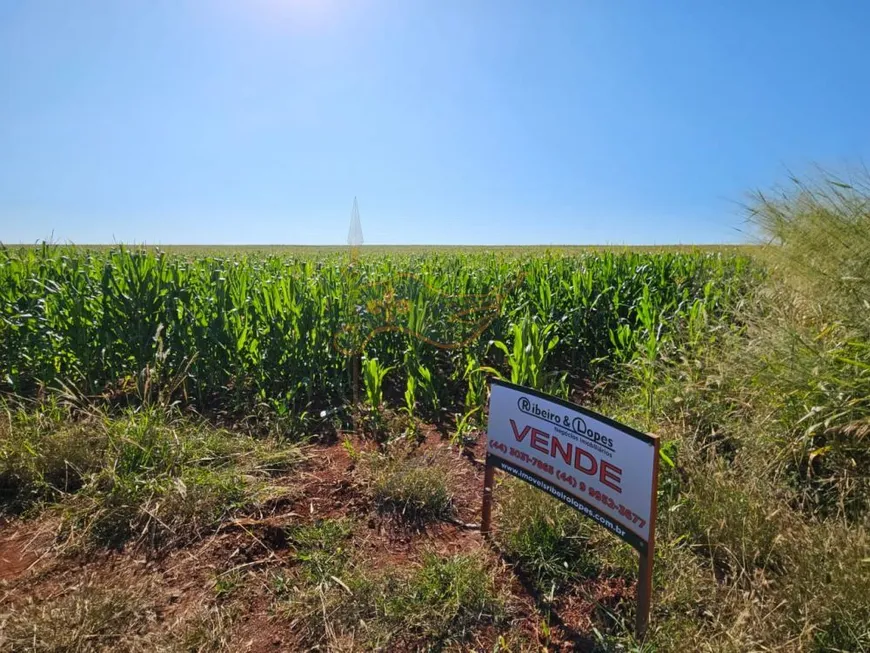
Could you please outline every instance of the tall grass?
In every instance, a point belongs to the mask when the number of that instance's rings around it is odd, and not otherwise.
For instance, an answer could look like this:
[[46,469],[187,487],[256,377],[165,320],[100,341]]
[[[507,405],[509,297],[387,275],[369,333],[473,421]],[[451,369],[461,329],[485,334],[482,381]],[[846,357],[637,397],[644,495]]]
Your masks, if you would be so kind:
[[846,180],[823,172],[809,181],[794,180],[773,194],[756,193],[750,217],[775,246],[768,249],[775,282],[769,288],[763,312],[754,325],[748,355],[760,363],[751,366],[754,380],[767,404],[775,409],[771,415],[778,427],[777,447],[788,462],[788,471],[803,483],[810,503],[852,518],[867,513],[870,485],[867,470],[870,465],[870,174],[863,170]]

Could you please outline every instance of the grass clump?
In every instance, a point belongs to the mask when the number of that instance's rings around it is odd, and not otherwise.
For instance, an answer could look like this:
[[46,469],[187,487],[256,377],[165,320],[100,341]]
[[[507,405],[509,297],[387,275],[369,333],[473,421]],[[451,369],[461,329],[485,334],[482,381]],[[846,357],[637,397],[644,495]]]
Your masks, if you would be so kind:
[[500,621],[504,610],[489,563],[479,554],[459,555],[444,557],[429,552],[413,571],[391,566],[373,571],[360,562],[346,568],[341,582],[312,584],[305,576],[292,592],[279,594],[281,609],[291,618],[306,646],[325,646],[331,650],[358,649],[418,648],[422,646],[430,650],[439,650],[468,641],[477,629]]
[[229,611],[220,607],[211,607],[198,610],[170,633],[168,639],[167,650],[182,652],[212,652],[233,651],[229,634],[234,615]]
[[483,558],[475,555],[459,555],[443,557],[430,553],[425,556],[421,565],[408,580],[407,589],[385,602],[381,609],[386,621],[402,625],[412,636],[437,645],[463,641],[478,624],[497,620],[502,608],[495,592],[492,574]]
[[498,489],[498,494],[495,538],[508,559],[516,564],[519,571],[529,579],[538,592],[551,597],[559,589],[574,580],[596,574],[599,569],[596,556],[589,546],[591,527],[578,512],[567,507],[527,485],[508,478]]
[[797,553],[786,592],[797,596],[799,600],[792,603],[791,616],[804,632],[811,633],[809,647],[816,651],[870,651],[870,603],[867,599],[870,594],[870,539],[866,531],[841,526],[822,525],[812,529]]
[[691,475],[690,484],[678,509],[679,526],[697,549],[698,553],[713,562],[719,572],[728,574],[751,573],[755,569],[782,570],[786,543],[784,534],[799,528],[799,522],[790,510],[783,510],[789,494],[762,478],[754,477],[743,470],[734,471],[739,462],[728,468],[719,460],[712,460],[699,465],[699,470]]
[[288,539],[296,553],[296,560],[300,563],[306,582],[315,585],[331,582],[344,571],[350,553],[347,543],[352,534],[353,522],[344,519],[338,520],[327,519],[318,521],[312,524],[297,527],[288,532]]
[[47,404],[39,410],[30,410],[4,402],[0,407],[0,514],[16,514],[39,502],[58,498],[81,488],[88,476],[99,469],[102,463],[101,453],[106,447],[106,434],[95,418],[72,420],[67,412],[55,404]]
[[121,547],[132,539],[153,548],[183,543],[214,527],[223,516],[249,505],[271,474],[285,471],[303,459],[299,446],[244,436],[155,409],[128,412],[114,418],[96,411],[83,416],[61,415],[59,411],[29,412],[6,410],[6,427],[11,435],[0,443],[0,481],[4,494],[4,507],[10,512],[35,503],[62,499],[59,509],[62,516],[61,538],[73,545]]
[[52,596],[43,600],[30,600],[4,613],[0,610],[0,650],[42,653],[89,653],[123,651],[137,652],[146,650],[167,652],[218,651],[230,650],[229,630],[234,615],[223,607],[201,607],[181,620],[170,625],[161,622],[143,587],[121,588],[100,585],[89,579],[83,586],[60,596]]
[[394,515],[409,523],[422,523],[450,517],[454,511],[453,494],[449,486],[453,476],[452,471],[443,459],[432,452],[419,453],[401,446],[394,446],[384,454],[369,454],[362,458],[359,472],[363,482],[367,486],[376,505],[380,511]]
[[216,574],[212,580],[212,588],[215,598],[219,600],[224,600],[228,599],[234,595],[241,589],[244,579],[242,572],[232,568],[231,570]]

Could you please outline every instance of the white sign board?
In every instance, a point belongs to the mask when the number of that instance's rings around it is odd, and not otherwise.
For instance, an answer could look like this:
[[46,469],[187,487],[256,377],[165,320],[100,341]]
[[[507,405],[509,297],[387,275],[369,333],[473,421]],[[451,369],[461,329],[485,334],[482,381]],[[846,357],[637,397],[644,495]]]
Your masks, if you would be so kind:
[[563,400],[495,379],[491,386],[487,449],[488,463],[545,491],[583,513],[630,544],[643,554],[648,552],[655,515],[655,489],[657,457],[657,439]]

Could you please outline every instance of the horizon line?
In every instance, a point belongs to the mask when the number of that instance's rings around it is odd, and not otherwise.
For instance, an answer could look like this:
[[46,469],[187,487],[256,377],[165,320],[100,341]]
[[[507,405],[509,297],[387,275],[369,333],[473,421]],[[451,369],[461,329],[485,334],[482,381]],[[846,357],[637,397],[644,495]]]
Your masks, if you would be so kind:
[[[453,244],[431,243],[395,244],[370,243],[354,246],[360,248],[388,247],[403,248],[437,247],[448,248],[464,247],[485,248],[535,248],[558,247],[730,247],[753,246],[759,243],[745,242],[734,243],[724,242],[705,242],[701,243],[687,242],[671,242],[667,243],[545,243],[523,244]],[[284,243],[229,243],[155,243],[128,241],[97,243],[54,242],[40,241],[29,243],[5,243],[0,239],[0,247],[33,247],[46,245],[50,246],[89,247],[133,246],[140,247],[219,247],[223,248],[284,247],[350,249],[351,246],[344,244],[306,244]]]

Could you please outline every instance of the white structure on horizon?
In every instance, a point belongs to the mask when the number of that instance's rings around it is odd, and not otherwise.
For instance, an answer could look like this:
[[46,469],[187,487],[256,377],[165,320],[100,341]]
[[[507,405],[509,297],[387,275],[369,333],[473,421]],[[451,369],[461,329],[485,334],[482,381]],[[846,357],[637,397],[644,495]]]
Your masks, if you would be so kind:
[[353,203],[351,218],[347,241],[349,246],[354,249],[363,244],[364,240],[361,225],[357,200],[355,196]]

